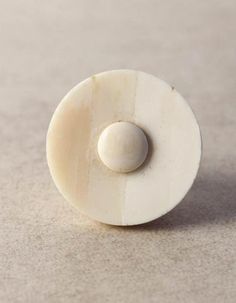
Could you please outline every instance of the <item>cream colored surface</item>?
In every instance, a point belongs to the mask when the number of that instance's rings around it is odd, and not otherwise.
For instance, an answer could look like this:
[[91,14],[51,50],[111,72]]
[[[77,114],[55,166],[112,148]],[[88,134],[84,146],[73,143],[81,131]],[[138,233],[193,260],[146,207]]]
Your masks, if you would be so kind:
[[183,198],[191,186],[196,176],[199,167],[201,154],[201,139],[198,125],[190,108],[184,99],[178,94],[176,90],[164,82],[152,76],[147,77],[145,73],[140,73],[138,78],[137,85],[135,108],[135,120],[145,131],[149,135],[152,147],[150,158],[147,169],[142,172],[134,172],[131,178],[127,178],[126,191],[126,199],[124,215],[124,222],[129,222],[129,224],[135,224],[145,213],[145,221],[150,221],[166,213],[179,203]]
[[[201,143],[200,132],[196,120],[187,103],[176,91],[163,81],[146,73],[128,70],[114,70],[95,75],[78,85],[69,93],[65,97],[54,114],[48,130],[47,143],[47,157],[50,170],[56,185],[65,198],[74,204],[86,214],[101,222],[117,225],[132,225],[144,223],[155,219],[169,211],[181,201],[191,186],[196,176],[199,166],[201,154]],[[129,121],[141,126],[149,136],[150,145],[149,152],[149,158],[139,170],[133,170],[142,164],[147,154],[147,140],[142,131],[130,123],[125,122],[127,110],[129,111]],[[141,152],[130,156],[126,151],[137,148]],[[111,157],[118,157],[123,151],[123,161]],[[106,167],[101,165],[101,159],[105,161]],[[130,174],[121,173],[132,170]],[[96,181],[91,187],[91,180]],[[125,132],[129,137],[125,138]],[[113,167],[113,171],[108,170]]]
[[139,127],[132,123],[123,121],[121,122],[116,122],[110,125],[103,130],[99,138],[98,143],[98,153],[100,158],[104,165],[116,172],[123,173],[127,173],[135,170],[142,165],[146,158],[148,153],[148,142],[146,137],[143,131]]
[[[70,93],[68,93],[59,105],[52,119],[48,130],[47,141],[47,157],[50,170],[53,178],[59,190],[66,199],[77,207],[86,214],[95,219],[109,224],[122,225],[123,209],[125,190],[126,176],[118,175],[106,168],[101,162],[98,156],[97,149],[98,140],[103,128],[120,119],[125,120],[131,120],[133,115],[136,78],[136,72],[126,70],[125,72],[114,71],[93,76],[75,87]],[[65,170],[60,166],[65,165]],[[67,131],[63,131],[64,125]]]
[[[110,1],[79,0],[57,1],[1,0],[0,19],[0,175],[0,297],[1,303],[164,303],[235,303],[236,291],[236,206],[236,104],[236,62],[235,58],[236,40],[236,0],[219,1],[215,0],[202,1],[190,0],[131,0]],[[50,119],[59,101],[78,82],[101,71],[127,67],[148,72],[165,80],[180,91],[194,110],[201,126],[204,148],[200,171],[194,185],[183,201],[171,212],[149,224],[129,228],[112,227],[90,220],[68,204],[58,192],[49,174],[45,153],[45,137]]]

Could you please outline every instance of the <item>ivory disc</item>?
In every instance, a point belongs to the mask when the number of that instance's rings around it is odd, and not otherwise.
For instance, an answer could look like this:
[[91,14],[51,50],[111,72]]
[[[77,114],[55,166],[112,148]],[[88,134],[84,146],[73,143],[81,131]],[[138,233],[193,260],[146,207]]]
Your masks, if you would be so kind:
[[92,218],[104,223],[116,225],[134,225],[151,221],[163,215],[175,207],[184,197],[192,185],[198,171],[201,155],[201,139],[199,127],[192,111],[188,104],[178,92],[165,82],[151,75],[141,72],[129,70],[115,70],[98,74],[85,80],[72,89],[63,99],[56,109],[49,126],[47,137],[47,159],[52,177],[58,189],[64,197],[82,212]]

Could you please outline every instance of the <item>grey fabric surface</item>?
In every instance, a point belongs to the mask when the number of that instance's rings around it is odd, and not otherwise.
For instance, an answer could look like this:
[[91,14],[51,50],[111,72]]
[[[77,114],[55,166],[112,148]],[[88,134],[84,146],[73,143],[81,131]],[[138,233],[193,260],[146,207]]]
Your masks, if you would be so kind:
[[[235,254],[236,242],[235,227],[236,203],[236,38],[236,4],[234,0],[218,1],[172,0],[162,1],[148,0],[105,1],[98,0],[70,1],[6,1],[0,0],[0,187],[0,302],[34,303],[45,302],[55,303],[92,302],[142,302],[233,303],[236,299],[236,259]],[[200,173],[192,189],[181,204],[167,215],[147,225],[127,228],[110,227],[91,221],[67,204],[57,191],[49,175],[45,157],[45,136],[50,118],[59,101],[71,87],[94,73],[117,68],[128,68],[146,71],[166,80],[177,88],[191,104],[197,116],[202,130],[204,150]]]

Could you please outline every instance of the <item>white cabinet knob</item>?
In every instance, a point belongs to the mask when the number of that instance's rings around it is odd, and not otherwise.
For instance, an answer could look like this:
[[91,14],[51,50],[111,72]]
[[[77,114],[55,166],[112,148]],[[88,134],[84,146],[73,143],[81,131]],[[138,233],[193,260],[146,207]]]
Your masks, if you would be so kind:
[[151,75],[141,72],[129,70],[116,70],[102,73],[91,77],[80,83],[67,94],[58,106],[51,120],[47,136],[47,159],[52,177],[57,187],[63,196],[85,214],[101,222],[116,225],[132,225],[144,223],[158,218],[172,209],[182,200],[192,185],[198,171],[201,155],[201,138],[198,124],[190,107],[180,94],[165,82]]

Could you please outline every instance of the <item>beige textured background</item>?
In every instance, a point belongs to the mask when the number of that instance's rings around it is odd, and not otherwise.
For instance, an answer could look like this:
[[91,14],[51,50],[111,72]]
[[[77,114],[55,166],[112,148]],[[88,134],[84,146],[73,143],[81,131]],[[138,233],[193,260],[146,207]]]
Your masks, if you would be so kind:
[[[54,1],[0,0],[0,211],[0,302],[34,303],[43,302],[59,303],[92,302],[134,302],[233,303],[236,299],[236,236],[235,232],[236,194],[236,1],[154,0],[114,0]],[[45,158],[45,136],[50,118],[57,104],[69,89],[80,81],[94,73],[117,68],[128,68],[146,71],[164,79],[173,85],[187,98],[194,109],[201,126],[204,144],[204,152],[201,170],[195,185],[182,203],[172,212],[151,224],[130,228],[109,227],[89,220],[70,207],[58,193],[49,175]]]

